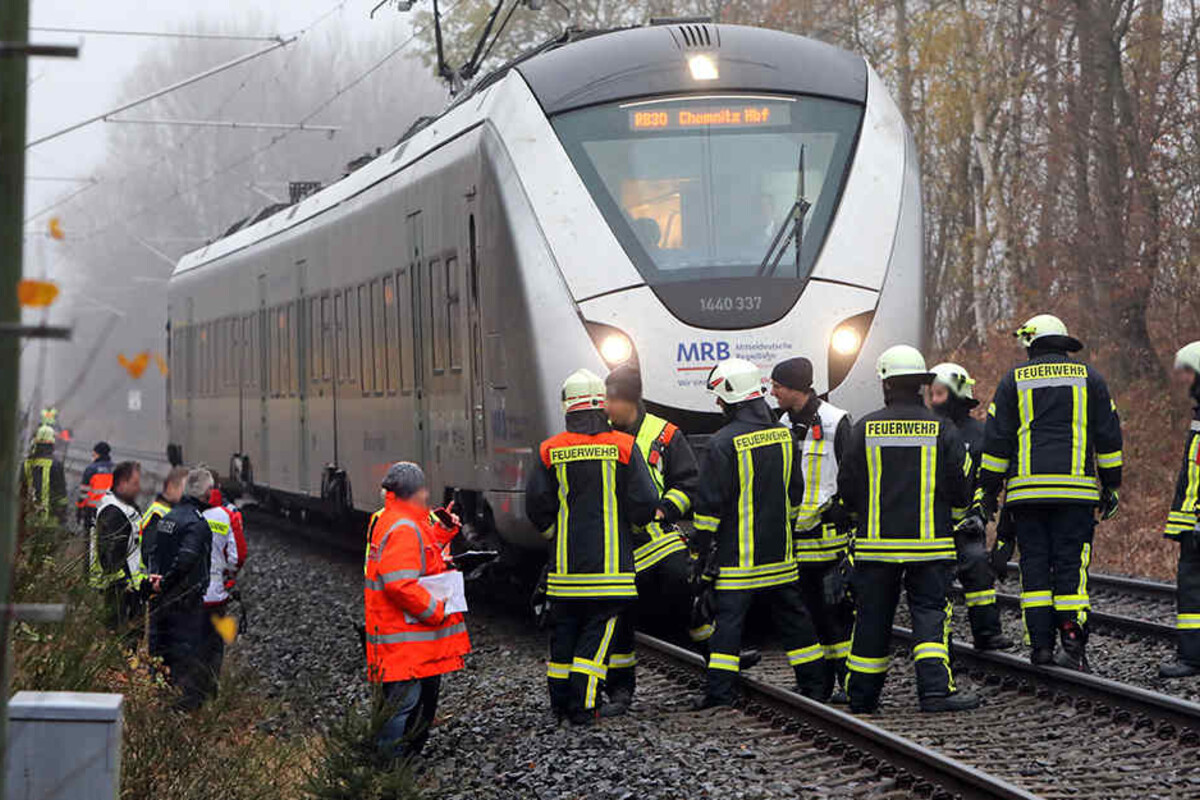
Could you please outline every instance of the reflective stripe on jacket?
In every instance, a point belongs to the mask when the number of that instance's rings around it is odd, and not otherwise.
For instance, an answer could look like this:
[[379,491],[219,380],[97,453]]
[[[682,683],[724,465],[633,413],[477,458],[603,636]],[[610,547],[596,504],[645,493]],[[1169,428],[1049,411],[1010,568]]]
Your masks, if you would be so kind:
[[[140,544],[140,525],[141,515],[136,507],[121,500],[110,491],[104,495],[98,507],[96,520],[91,529],[89,540],[89,584],[94,588],[101,589],[127,577],[136,589],[145,577]],[[109,530],[108,524],[113,515],[104,513],[109,508],[115,508],[125,520]],[[104,562],[110,557],[105,555],[114,552],[121,548],[122,558],[120,563],[106,569]],[[120,548],[120,540],[124,541],[124,547]]]
[[652,414],[644,413],[641,418],[634,441],[646,464],[660,499],[659,507],[663,513],[663,519],[633,528],[635,548],[634,553],[635,571],[639,573],[651,568],[670,555],[687,549],[685,537],[673,525],[692,510],[692,499],[698,479],[698,470],[694,456],[686,439],[674,424]]
[[1104,379],[1089,365],[1071,360],[1064,353],[1042,353],[1006,374],[998,386],[988,413],[980,476],[981,496],[995,497],[1004,482],[1006,504],[1045,503],[1098,504],[1101,488],[1119,488],[1123,462],[1121,425]]
[[220,606],[227,602],[230,598],[225,578],[238,570],[239,556],[236,538],[233,534],[231,517],[226,508],[222,506],[207,508],[202,514],[212,533],[212,540],[210,557],[209,582],[203,600],[205,606]]
[[52,512],[51,493],[51,470],[54,460],[44,457],[30,457],[24,463],[25,484],[28,498],[36,515],[42,518],[49,518]]
[[79,508],[89,507],[97,509],[105,495],[112,487],[112,477],[113,463],[109,461],[94,461],[88,465],[83,474],[79,491],[79,498],[76,504]]
[[794,436],[804,483],[804,493],[796,521],[794,536],[795,557],[798,563],[824,562],[837,559],[849,546],[850,538],[848,532],[839,532],[834,525],[826,523],[824,518],[836,495],[839,464],[850,437],[851,429],[849,413],[814,396],[815,409],[788,414],[780,421],[788,423]]
[[1181,534],[1192,531],[1196,528],[1200,502],[1200,405],[1195,410],[1190,427],[1178,476],[1173,500],[1164,532],[1166,538],[1178,539]]
[[434,676],[464,667],[463,656],[471,650],[464,618],[460,613],[444,614],[445,601],[436,599],[420,584],[419,578],[448,571],[440,551],[458,532],[429,524],[428,512],[410,503],[389,498],[383,511],[373,517],[365,565],[364,595],[368,676],[372,682],[391,682]]

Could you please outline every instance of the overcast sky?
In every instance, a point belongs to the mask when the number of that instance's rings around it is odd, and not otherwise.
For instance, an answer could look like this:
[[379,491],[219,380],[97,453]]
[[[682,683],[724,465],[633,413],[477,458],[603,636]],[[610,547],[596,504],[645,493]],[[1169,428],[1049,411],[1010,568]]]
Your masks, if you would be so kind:
[[[266,21],[262,35],[294,33],[331,9],[342,6],[324,25],[335,25],[351,32],[361,30],[364,36],[379,34],[385,28],[393,28],[397,37],[408,36],[408,15],[398,15],[393,8],[381,10],[372,21],[367,15],[378,0],[263,0],[205,0],[204,4],[189,0],[108,0],[84,4],[76,0],[31,0],[31,26],[160,31],[194,31],[199,19],[216,26],[232,27],[255,15]],[[30,64],[28,137],[33,139],[109,109],[128,98],[119,95],[122,82],[143,55],[164,43],[162,39],[55,33],[31,30],[31,40],[40,43],[81,44],[79,59],[33,59]],[[100,122],[28,150],[26,173],[31,177],[85,177],[91,175],[105,152],[105,123]],[[30,180],[26,186],[26,215],[32,214],[78,187],[67,183]],[[245,42],[245,53],[262,47],[263,43]],[[149,105],[140,111],[144,115],[154,107]],[[233,69],[250,69],[253,62]],[[214,65],[226,59],[215,57]]]

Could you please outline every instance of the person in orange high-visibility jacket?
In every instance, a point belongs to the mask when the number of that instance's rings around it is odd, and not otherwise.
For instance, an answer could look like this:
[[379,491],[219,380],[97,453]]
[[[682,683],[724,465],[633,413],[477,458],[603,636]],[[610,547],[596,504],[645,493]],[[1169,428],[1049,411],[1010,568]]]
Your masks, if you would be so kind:
[[436,710],[441,675],[464,668],[463,657],[471,648],[462,613],[445,613],[446,600],[435,598],[421,583],[420,578],[448,571],[441,550],[460,530],[458,518],[447,510],[439,514],[447,521],[431,524],[424,473],[419,466],[410,462],[393,463],[382,483],[385,507],[371,518],[365,569],[365,636],[369,680],[380,685],[391,715],[381,730],[376,745],[394,757],[413,757],[421,752]]

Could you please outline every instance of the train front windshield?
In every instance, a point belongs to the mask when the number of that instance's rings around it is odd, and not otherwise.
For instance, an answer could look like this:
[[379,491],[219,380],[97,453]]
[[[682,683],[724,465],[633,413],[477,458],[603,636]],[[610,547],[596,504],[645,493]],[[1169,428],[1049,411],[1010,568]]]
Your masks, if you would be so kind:
[[[648,284],[655,287],[676,282],[758,277],[802,282],[811,271],[831,221],[848,170],[862,115],[861,105],[819,98],[741,95],[690,96],[608,104],[560,114],[552,122],[573,163],[614,232]],[[794,241],[783,247],[793,229],[797,201],[804,207],[799,264]],[[773,241],[777,252],[768,258]]]

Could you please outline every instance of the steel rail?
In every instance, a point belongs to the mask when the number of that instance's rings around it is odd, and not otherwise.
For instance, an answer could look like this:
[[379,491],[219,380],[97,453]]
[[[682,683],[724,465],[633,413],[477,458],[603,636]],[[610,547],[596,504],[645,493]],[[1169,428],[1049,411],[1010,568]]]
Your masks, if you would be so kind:
[[[951,648],[953,656],[958,663],[976,667],[985,672],[1038,684],[1061,692],[1088,700],[1097,707],[1121,708],[1140,717],[1139,722],[1158,721],[1160,731],[1167,732],[1162,727],[1176,728],[1179,734],[1190,730],[1189,738],[1200,736],[1200,704],[1089,674],[1053,666],[1036,666],[1025,659],[1011,654],[993,651],[980,651],[965,643],[953,642]],[[913,636],[911,629],[895,626],[892,631],[896,637],[911,643]]]
[[[1088,577],[1089,583],[1095,587],[1106,588],[1163,599],[1174,600],[1177,591],[1176,585],[1171,583],[1131,577],[1090,572]],[[1018,570],[1019,566],[1016,562],[1009,562],[1008,569],[1012,573]]]
[[[780,714],[795,718],[811,732],[836,740],[882,763],[892,765],[917,779],[939,787],[961,798],[1031,800],[1038,796],[1014,784],[991,775],[835,708],[804,697],[794,692],[742,674],[739,681],[747,703],[743,709],[758,716],[776,717]],[[637,646],[666,660],[683,666],[702,675],[705,669],[704,659],[696,653],[639,632],[636,636]],[[843,751],[848,760],[855,754]]]
[[[1175,627],[1169,624],[1140,618],[1099,611],[1093,609],[1088,612],[1088,622],[1099,627],[1104,627],[1124,632],[1163,638],[1173,638],[1177,632]],[[997,603],[1007,608],[1020,608],[1020,599],[1018,595],[996,592]]]

